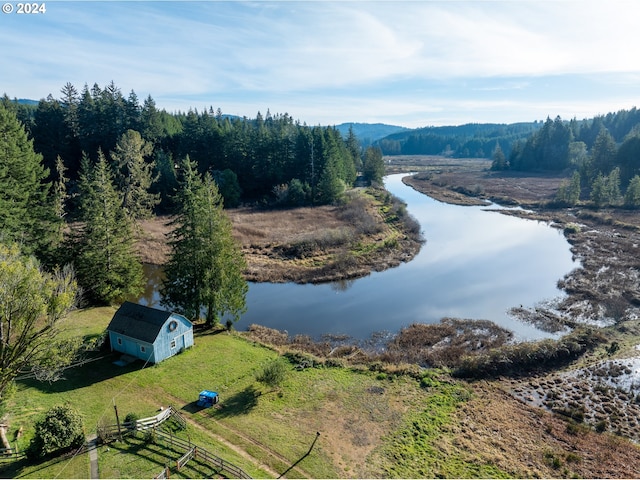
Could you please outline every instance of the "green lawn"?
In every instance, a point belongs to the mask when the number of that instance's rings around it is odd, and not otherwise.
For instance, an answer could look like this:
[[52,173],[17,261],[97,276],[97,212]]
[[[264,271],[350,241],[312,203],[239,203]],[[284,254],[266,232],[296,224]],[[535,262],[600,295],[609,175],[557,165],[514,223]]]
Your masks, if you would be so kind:
[[[178,435],[241,468],[254,477],[277,477],[299,461],[285,476],[290,477],[330,478],[393,475],[408,477],[440,472],[500,476],[499,470],[473,471],[473,461],[447,467],[448,461],[460,462],[459,458],[442,456],[429,460],[439,469],[426,471],[420,457],[432,453],[442,437],[438,428],[426,429],[422,426],[437,420],[438,426],[449,422],[451,409],[464,400],[460,390],[430,378],[429,388],[422,388],[414,378],[346,368],[309,368],[299,371],[290,365],[284,380],[277,390],[256,382],[256,374],[279,356],[275,351],[248,340],[243,335],[224,332],[196,335],[194,347],[157,365],[144,367],[141,361],[122,368],[112,364],[118,357],[107,352],[97,354],[97,361],[66,371],[64,380],[52,384],[29,380],[18,381],[18,390],[6,407],[12,432],[23,426],[25,434],[20,441],[20,448],[25,448],[32,434],[34,419],[57,404],[69,405],[80,411],[88,434],[96,432],[97,425],[115,425],[115,405],[121,420],[129,413],[135,413],[139,418],[155,415],[161,407],[173,406],[187,418],[189,427]],[[98,452],[100,476],[104,478],[153,477],[179,453],[132,438],[100,446]],[[88,455],[84,454],[72,459],[62,459],[29,466],[22,462],[0,471],[0,476],[19,478],[85,478],[89,476]],[[115,309],[94,309],[76,313],[68,319],[68,334],[96,337],[105,329]],[[222,408],[198,409],[195,404],[199,392],[204,389],[219,391]],[[194,463],[192,469],[178,473],[187,477],[211,477],[213,472],[205,471],[208,467]],[[405,435],[414,436],[416,427],[423,433],[416,445],[397,440]],[[394,465],[393,460],[408,454],[413,457],[402,469]],[[375,446],[377,468],[372,471],[367,456]],[[305,456],[318,431],[320,435],[310,455]]]

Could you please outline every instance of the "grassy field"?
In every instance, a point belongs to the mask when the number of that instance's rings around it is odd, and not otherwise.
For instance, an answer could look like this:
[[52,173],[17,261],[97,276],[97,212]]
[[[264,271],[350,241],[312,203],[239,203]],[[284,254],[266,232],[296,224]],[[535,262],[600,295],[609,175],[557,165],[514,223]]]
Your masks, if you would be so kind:
[[[243,338],[240,334],[219,333],[196,336],[195,347],[160,364],[143,368],[141,362],[118,368],[112,362],[117,358],[107,352],[100,353],[92,363],[66,371],[64,380],[51,384],[30,379],[18,381],[18,390],[7,408],[10,431],[23,427],[24,432],[18,447],[24,449],[32,435],[33,421],[51,407],[60,404],[70,405],[82,413],[86,432],[95,432],[98,424],[114,424],[116,405],[121,421],[128,412],[142,417],[154,415],[161,406],[173,405],[186,416],[189,427],[181,435],[257,477],[277,477],[303,457],[319,432],[313,451],[288,472],[287,476],[323,478],[377,476],[395,473],[388,461],[381,462],[374,471],[366,460],[378,448],[382,459],[394,450],[393,432],[407,430],[433,398],[428,415],[439,414],[441,407],[447,416],[452,404],[440,406],[441,399],[425,389],[414,378],[381,374],[364,369],[339,368],[309,368],[299,371],[290,364],[285,379],[279,388],[272,390],[257,382],[255,375],[278,356],[275,351]],[[163,468],[164,449],[132,438],[99,447],[99,468],[102,477],[121,478],[154,476]],[[20,462],[2,471],[2,476],[17,478],[83,478],[89,476],[88,456],[84,453],[72,459],[64,458],[30,466]],[[65,321],[66,333],[94,338],[104,330],[114,311],[111,307],[77,312]],[[205,388],[219,391],[222,408],[200,410],[195,405],[198,392]],[[424,468],[407,467],[397,473],[421,476]],[[205,477],[211,475],[200,469],[181,474],[186,476]],[[177,452],[166,451],[167,459]]]
[[[141,418],[156,414],[160,407],[173,406],[187,419],[187,429],[175,434],[260,478],[322,478],[427,478],[572,477],[607,477],[630,476],[635,460],[640,461],[640,449],[629,442],[608,434],[598,434],[585,425],[576,426],[539,408],[527,407],[506,392],[501,381],[468,383],[453,380],[444,370],[423,370],[419,377],[402,373],[417,370],[390,366],[384,373],[380,368],[323,366],[299,370],[291,363],[279,388],[271,389],[256,381],[256,374],[280,355],[276,351],[250,340],[246,333],[223,333],[196,335],[196,346],[155,366],[143,367],[142,362],[119,368],[112,363],[117,357],[102,352],[94,362],[67,371],[64,380],[51,384],[22,379],[6,411],[11,442],[15,443],[12,432],[25,428],[17,447],[24,449],[32,435],[34,421],[51,406],[67,403],[82,413],[87,434],[95,433],[98,424],[115,424],[115,404],[121,420],[130,412]],[[100,478],[152,478],[184,452],[161,443],[147,443],[140,435],[98,447]],[[27,465],[24,460],[1,468],[2,478],[88,478],[90,465],[87,453]],[[66,321],[69,332],[94,337],[102,333],[114,310],[106,308],[77,312]],[[218,475],[209,466],[194,461],[178,472],[172,469],[172,478],[210,478]],[[216,389],[221,395],[221,408],[199,409],[195,404],[199,390]]]

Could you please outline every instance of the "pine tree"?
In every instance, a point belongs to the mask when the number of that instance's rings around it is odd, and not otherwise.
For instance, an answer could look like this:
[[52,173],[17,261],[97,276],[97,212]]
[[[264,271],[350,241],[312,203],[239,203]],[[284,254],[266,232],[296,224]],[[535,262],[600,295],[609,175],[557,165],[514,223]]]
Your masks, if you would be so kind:
[[580,178],[580,173],[576,170],[572,176],[572,177],[570,182],[564,181],[561,184],[556,195],[556,200],[561,203],[566,205],[573,206],[577,204],[579,200],[581,191]]
[[385,169],[381,149],[373,147],[368,147],[365,152],[364,159],[363,172],[365,179],[372,183],[382,183]]
[[143,277],[142,264],[134,253],[132,223],[122,208],[122,200],[115,188],[112,174],[104,155],[99,150],[97,163],[92,166],[87,158],[83,159],[79,183],[81,224],[76,240],[77,244],[76,265],[79,281],[93,301],[109,304],[141,293],[143,286]]
[[353,130],[353,126],[351,125],[348,131],[348,135],[346,141],[346,145],[349,152],[352,157],[355,168],[358,173],[362,170],[362,163],[361,148],[356,136]]
[[595,206],[599,208],[606,205],[608,201],[608,191],[607,180],[605,176],[600,173],[596,177],[593,182],[591,186],[591,190],[590,197]]
[[596,139],[593,147],[591,151],[591,176],[594,177],[599,173],[606,175],[610,172],[614,165],[617,152],[615,141],[607,129],[603,127]]
[[624,202],[625,206],[629,208],[636,208],[640,207],[640,175],[635,175],[630,181],[625,193]]
[[575,171],[572,176],[568,191],[568,200],[570,205],[576,205],[580,199],[581,191],[581,176],[579,172]]
[[32,141],[28,139],[26,132],[14,114],[0,105],[0,237],[5,244],[15,241],[21,243],[24,253],[35,253],[42,258],[50,247],[55,229],[53,212],[47,200],[50,185],[45,181],[49,173],[42,163],[42,156],[34,152]]
[[246,264],[241,251],[234,241],[231,223],[223,210],[222,204],[223,200],[214,181],[208,173],[203,178],[196,172],[194,163],[187,157],[182,166],[183,176],[179,193],[179,212],[174,222],[175,228],[171,234],[171,258],[165,266],[165,280],[161,288],[162,303],[175,309],[191,319],[198,319],[203,311],[207,327],[211,327],[227,313],[236,321],[245,310],[245,299],[248,287],[243,275]]
[[160,194],[154,194],[149,191],[154,180],[153,173],[154,163],[145,161],[145,157],[151,154],[152,145],[143,140],[140,134],[133,130],[128,130],[120,138],[111,154],[116,174],[116,181],[122,193],[122,206],[132,219],[140,219],[152,217],[153,208],[159,203]]
[[491,170],[498,171],[506,170],[508,167],[505,155],[499,143],[497,143],[493,153],[493,160]]

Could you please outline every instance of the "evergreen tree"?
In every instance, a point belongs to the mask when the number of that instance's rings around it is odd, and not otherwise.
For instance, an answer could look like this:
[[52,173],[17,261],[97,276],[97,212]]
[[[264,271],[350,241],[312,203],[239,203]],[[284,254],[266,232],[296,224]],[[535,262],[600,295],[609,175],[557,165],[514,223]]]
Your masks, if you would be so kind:
[[506,170],[508,167],[507,161],[502,149],[499,143],[497,143],[492,156],[493,160],[491,170],[498,171]]
[[352,158],[353,163],[356,170],[359,173],[362,169],[362,163],[361,148],[358,140],[353,130],[353,126],[351,125],[348,131],[348,135],[346,141],[346,146]]
[[154,163],[145,161],[145,157],[151,154],[152,145],[143,140],[140,134],[133,130],[128,130],[120,138],[111,154],[116,174],[116,181],[122,193],[122,206],[132,219],[140,219],[152,217],[153,208],[159,203],[160,196],[150,192],[150,187],[154,181],[153,174]]
[[232,235],[232,226],[222,207],[223,200],[214,181],[208,173],[203,178],[196,172],[194,163],[187,157],[181,167],[183,175],[178,196],[179,212],[173,223],[175,228],[171,234],[171,257],[164,269],[166,277],[161,289],[162,303],[175,309],[191,319],[198,319],[203,311],[207,326],[213,326],[227,313],[235,320],[246,310],[245,301],[248,285],[243,275],[246,265],[244,258]]
[[594,180],[591,186],[591,190],[590,197],[595,206],[599,208],[606,205],[608,201],[608,191],[607,180],[605,176],[599,173]]
[[368,147],[365,152],[363,166],[363,172],[365,179],[371,183],[382,183],[385,169],[381,149],[374,147]]
[[636,208],[640,207],[640,175],[635,175],[630,181],[628,185],[627,189],[625,193],[624,202],[625,206],[629,208]]
[[639,174],[640,174],[640,133],[634,132],[627,136],[617,152],[616,163],[621,168],[621,181],[623,185],[627,185],[631,178]]
[[231,169],[226,169],[222,171],[214,171],[212,176],[218,187],[219,191],[223,198],[225,208],[231,208],[236,207],[240,204],[241,190],[237,176]]
[[47,198],[50,186],[45,180],[49,173],[42,165],[42,156],[34,152],[32,141],[28,139],[25,131],[14,114],[0,105],[0,238],[4,243],[21,242],[24,253],[35,253],[42,258],[50,248],[55,230],[55,219]]
[[611,205],[618,205],[622,202],[621,188],[620,167],[615,167],[609,174],[607,177],[607,185],[608,203]]
[[606,128],[602,128],[596,139],[591,152],[590,169],[592,178],[596,176],[599,173],[606,175],[613,169],[617,151],[615,142],[613,138]]
[[579,202],[581,193],[581,177],[580,173],[576,171],[572,176],[571,181],[568,192],[568,201],[570,205],[575,205]]
[[172,204],[175,193],[178,186],[176,170],[172,154],[160,149],[154,153],[154,175],[158,180],[152,184],[151,191],[160,195],[160,206],[166,211],[171,211]]
[[579,172],[575,171],[572,177],[570,182],[563,181],[563,182],[560,186],[556,195],[556,200],[561,203],[566,205],[573,206],[577,204],[579,200],[581,191],[580,179],[581,177]]
[[338,171],[337,161],[336,157],[332,156],[326,162],[318,180],[316,188],[316,203],[323,204],[333,203],[333,202],[337,201],[345,190],[345,182],[339,178]]
[[621,203],[622,197],[620,189],[620,170],[617,166],[606,177],[601,173],[598,174],[591,187],[591,199],[597,208],[609,205],[618,205]]
[[91,299],[96,302],[109,304],[140,294],[144,286],[142,264],[134,253],[134,241],[131,221],[122,208],[122,199],[115,188],[112,172],[103,154],[99,150],[97,163],[92,166],[87,158],[83,159],[79,185],[80,195],[80,224],[76,239],[76,268],[80,282]]

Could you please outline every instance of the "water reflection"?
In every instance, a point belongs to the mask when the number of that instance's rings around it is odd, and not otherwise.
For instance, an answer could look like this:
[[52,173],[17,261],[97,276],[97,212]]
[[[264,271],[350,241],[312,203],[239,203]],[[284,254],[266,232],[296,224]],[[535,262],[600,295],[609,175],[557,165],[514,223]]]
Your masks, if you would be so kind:
[[[318,339],[324,334],[349,336],[364,341],[374,341],[375,332],[394,332],[414,322],[434,323],[445,317],[453,317],[491,320],[515,332],[518,339],[535,339],[549,335],[530,325],[517,321],[508,315],[508,310],[515,306],[529,307],[561,295],[556,286],[558,280],[577,266],[572,259],[569,247],[561,232],[543,223],[501,214],[486,207],[462,207],[441,203],[415,191],[401,182],[402,175],[394,175],[386,178],[387,189],[407,202],[409,212],[419,220],[427,242],[413,261],[383,272],[376,272],[364,278],[318,285],[251,283],[247,298],[248,311],[235,326],[241,331],[253,323],[288,331],[291,336],[304,333]],[[149,276],[148,288],[139,302],[158,306],[159,299],[156,287],[161,281],[160,269],[146,268]]]

